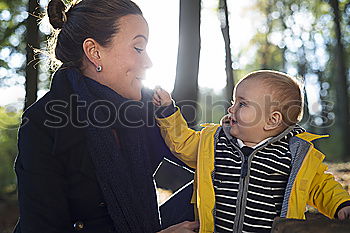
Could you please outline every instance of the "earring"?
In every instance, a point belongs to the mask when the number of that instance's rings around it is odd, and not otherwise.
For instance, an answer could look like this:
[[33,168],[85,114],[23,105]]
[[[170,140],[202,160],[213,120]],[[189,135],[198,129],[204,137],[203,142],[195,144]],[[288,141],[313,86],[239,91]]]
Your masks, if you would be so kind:
[[99,64],[96,68],[97,73],[98,72],[101,72],[102,70],[102,66],[100,65]]

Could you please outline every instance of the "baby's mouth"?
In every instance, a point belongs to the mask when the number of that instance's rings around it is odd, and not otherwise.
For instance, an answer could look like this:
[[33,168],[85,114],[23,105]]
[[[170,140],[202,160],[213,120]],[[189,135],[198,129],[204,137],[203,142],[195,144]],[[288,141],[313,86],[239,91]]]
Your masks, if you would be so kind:
[[237,121],[232,118],[230,118],[230,120],[231,126],[237,124]]

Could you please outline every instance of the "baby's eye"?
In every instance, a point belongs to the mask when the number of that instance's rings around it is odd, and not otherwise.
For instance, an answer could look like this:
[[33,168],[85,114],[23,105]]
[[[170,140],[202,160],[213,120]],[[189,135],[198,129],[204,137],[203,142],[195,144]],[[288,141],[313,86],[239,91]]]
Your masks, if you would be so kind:
[[133,48],[140,54],[144,51],[144,49],[136,47]]
[[243,107],[248,105],[247,104],[243,102],[240,102],[239,105],[239,107]]

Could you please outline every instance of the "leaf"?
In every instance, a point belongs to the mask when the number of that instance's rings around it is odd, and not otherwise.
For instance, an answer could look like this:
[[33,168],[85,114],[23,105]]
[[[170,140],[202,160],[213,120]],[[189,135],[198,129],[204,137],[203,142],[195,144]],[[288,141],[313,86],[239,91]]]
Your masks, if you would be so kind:
[[6,2],[2,1],[0,1],[0,8],[1,12],[3,10],[8,10],[9,6]]

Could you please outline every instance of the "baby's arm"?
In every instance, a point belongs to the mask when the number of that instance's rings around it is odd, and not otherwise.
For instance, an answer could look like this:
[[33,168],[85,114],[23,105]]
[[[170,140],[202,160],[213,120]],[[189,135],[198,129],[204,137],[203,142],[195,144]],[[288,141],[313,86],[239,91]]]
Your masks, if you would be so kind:
[[348,192],[342,187],[340,183],[335,180],[332,174],[326,173],[327,167],[325,164],[321,164],[316,175],[313,180],[311,184],[311,190],[309,198],[308,204],[313,206],[317,208],[320,212],[331,218],[337,217],[340,219],[350,218],[350,210],[349,206],[350,196]]
[[166,143],[169,148],[173,153],[175,155],[189,166],[195,169],[197,158],[199,141],[200,139],[200,131],[195,131],[189,128],[185,120],[181,114],[179,109],[174,107],[172,98],[169,93],[162,89],[158,88],[155,91],[153,98],[153,103],[157,106],[162,107],[161,111],[157,113],[157,117],[156,119],[160,129],[163,137]]

